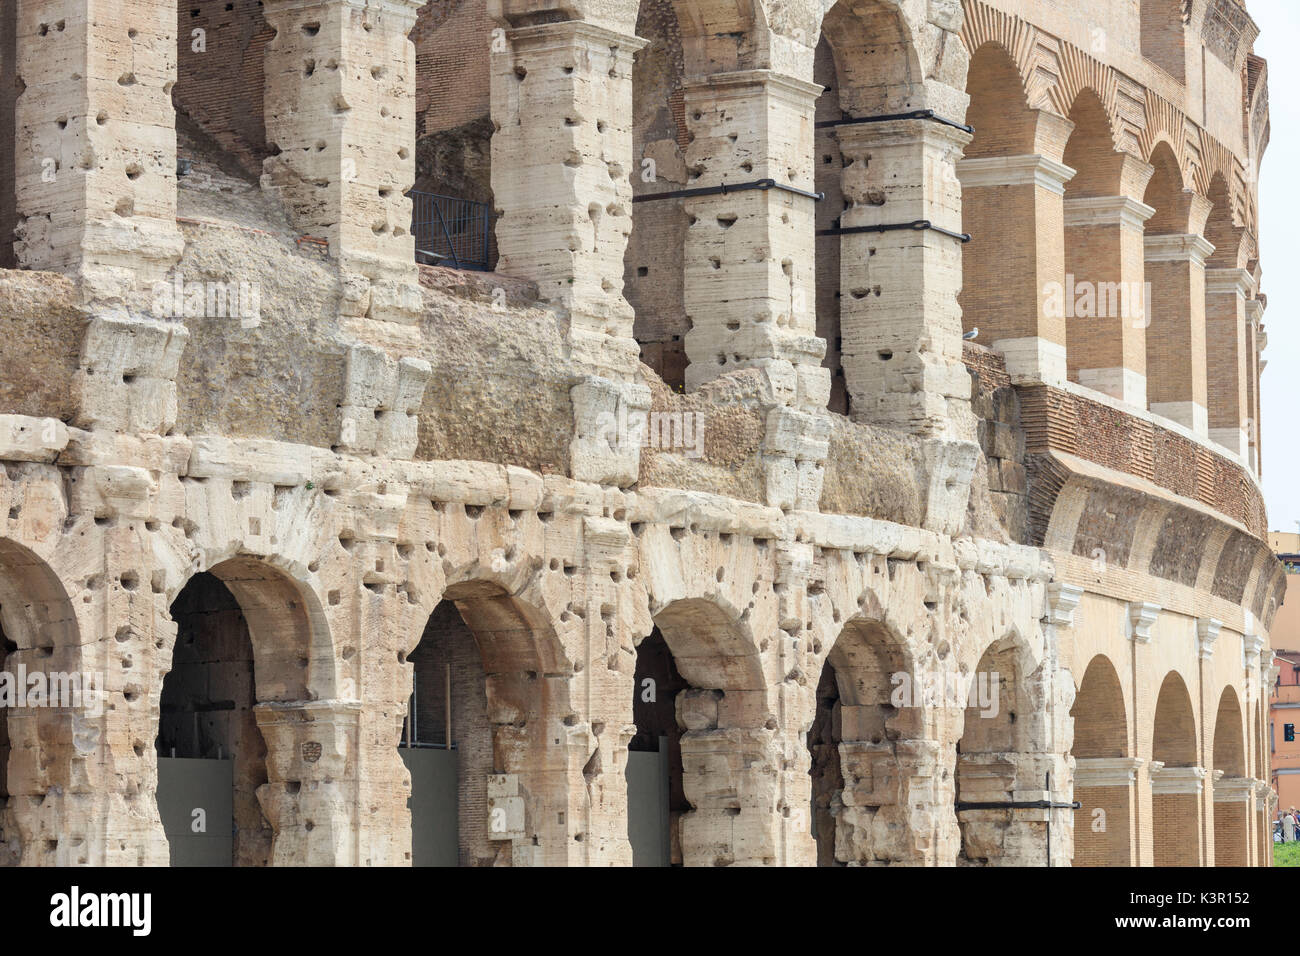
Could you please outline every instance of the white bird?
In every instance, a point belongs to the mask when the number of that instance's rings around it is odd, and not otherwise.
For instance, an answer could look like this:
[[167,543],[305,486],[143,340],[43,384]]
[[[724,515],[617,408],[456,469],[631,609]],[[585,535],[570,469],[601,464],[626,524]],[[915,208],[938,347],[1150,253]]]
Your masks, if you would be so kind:
[[978,327],[971,330],[963,335],[963,339],[968,341],[973,340],[978,336],[979,332]]

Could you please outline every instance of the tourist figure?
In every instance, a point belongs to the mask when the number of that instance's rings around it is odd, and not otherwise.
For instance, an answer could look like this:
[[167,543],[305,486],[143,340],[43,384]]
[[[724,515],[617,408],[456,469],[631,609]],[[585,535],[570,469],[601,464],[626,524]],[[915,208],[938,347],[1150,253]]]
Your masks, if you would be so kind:
[[1296,823],[1295,808],[1291,807],[1283,816],[1283,841],[1286,843],[1294,842],[1296,833]]

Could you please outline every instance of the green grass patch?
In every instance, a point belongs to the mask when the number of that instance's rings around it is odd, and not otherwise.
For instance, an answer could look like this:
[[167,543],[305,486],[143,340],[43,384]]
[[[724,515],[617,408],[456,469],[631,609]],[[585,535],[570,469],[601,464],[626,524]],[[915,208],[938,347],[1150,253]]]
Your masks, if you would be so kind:
[[1273,843],[1273,866],[1278,867],[1300,867],[1300,841],[1282,844]]

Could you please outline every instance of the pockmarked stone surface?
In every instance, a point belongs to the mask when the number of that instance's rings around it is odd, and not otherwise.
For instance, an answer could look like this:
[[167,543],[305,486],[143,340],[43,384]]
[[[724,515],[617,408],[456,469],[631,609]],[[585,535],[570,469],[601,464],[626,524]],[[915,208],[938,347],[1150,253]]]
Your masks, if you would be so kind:
[[167,865],[190,835],[163,824],[192,814],[171,767],[201,760],[233,789],[222,797],[234,865],[1270,865],[1273,805],[1264,699],[1276,673],[1268,643],[1285,576],[1265,541],[1259,389],[1266,340],[1255,183],[1269,133],[1267,64],[1252,52],[1257,30],[1241,0],[1096,0],[1086,13],[1048,0],[603,0],[244,0],[192,10],[169,0],[17,1],[0,20],[0,233],[0,414],[0,864]]

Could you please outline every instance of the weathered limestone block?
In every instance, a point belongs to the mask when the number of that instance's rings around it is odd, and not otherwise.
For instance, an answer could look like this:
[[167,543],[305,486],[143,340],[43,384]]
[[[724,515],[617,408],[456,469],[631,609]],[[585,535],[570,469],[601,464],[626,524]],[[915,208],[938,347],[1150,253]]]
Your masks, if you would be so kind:
[[423,393],[432,371],[428,362],[411,356],[395,360],[379,349],[368,345],[356,345],[349,351],[343,402],[340,407],[339,450],[362,454],[374,454],[393,459],[407,459],[414,455],[418,442],[418,422],[416,416],[423,400]]
[[123,432],[165,432],[175,423],[177,416],[176,378],[181,355],[189,334],[182,323],[131,318],[119,313],[98,315],[91,319],[82,348],[82,357],[74,382],[78,411],[76,423],[84,427],[96,426]]
[[543,300],[561,309],[568,318],[567,336],[572,358],[580,372],[625,380],[635,375],[640,350],[632,336],[632,310],[622,291],[623,260],[631,227],[632,105],[631,72],[633,54],[645,44],[640,39],[580,19],[504,30],[504,45],[492,44],[492,185],[498,211],[499,272],[533,278]]
[[[925,222],[953,233],[961,233],[960,185],[954,167],[971,135],[948,125],[910,120],[839,126],[837,136],[846,165],[842,173],[842,188],[848,205],[840,220],[841,229],[865,229],[841,235],[841,302],[842,359],[853,418],[907,430],[919,435],[973,440],[974,420],[969,407],[970,381],[961,360],[961,319],[956,297],[962,286],[961,240],[919,225]],[[869,231],[880,226],[900,227],[885,231]]]
[[363,5],[342,0],[270,0],[264,14],[277,33],[266,49],[265,119],[268,139],[279,151],[266,161],[262,187],[276,192],[285,203],[298,230],[328,240],[342,274],[344,315],[413,324],[423,309],[411,229],[411,202],[405,195],[415,181],[415,50],[408,38],[423,0],[371,0]]
[[160,279],[179,258],[183,244],[175,220],[175,124],[170,90],[176,79],[176,5],[174,0],[94,0],[72,5],[23,0],[17,5],[18,74],[23,93],[17,100],[17,257],[25,268],[65,272],[83,279],[83,295],[90,300],[117,300]]

